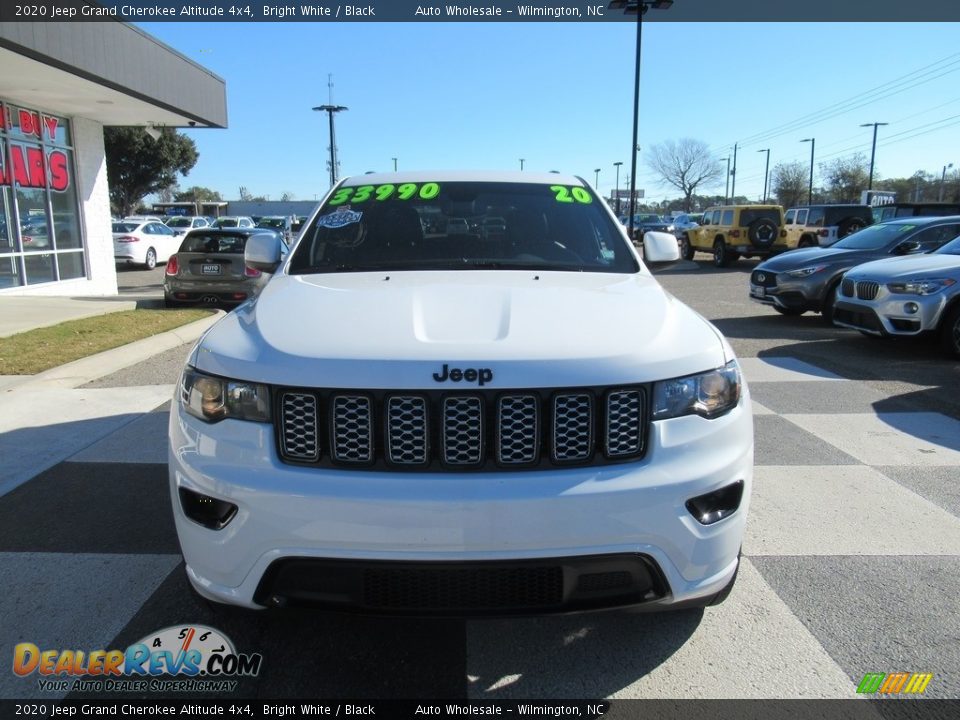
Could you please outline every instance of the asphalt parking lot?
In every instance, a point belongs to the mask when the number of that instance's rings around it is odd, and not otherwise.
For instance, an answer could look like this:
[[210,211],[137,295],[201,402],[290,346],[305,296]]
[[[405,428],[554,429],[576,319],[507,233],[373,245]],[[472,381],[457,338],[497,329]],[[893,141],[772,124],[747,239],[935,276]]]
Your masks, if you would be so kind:
[[[87,437],[75,446],[60,443],[60,460],[0,499],[1,578],[16,622],[0,629],[0,652],[7,656],[12,644],[28,640],[44,647],[123,648],[168,626],[197,623],[221,629],[241,651],[264,654],[261,675],[245,679],[226,697],[478,699],[543,698],[852,698],[864,673],[900,671],[934,673],[925,696],[960,699],[960,496],[956,484],[960,458],[960,364],[942,357],[935,342],[878,342],[823,323],[819,316],[784,317],[746,298],[751,260],[717,271],[705,256],[657,273],[664,287],[717,324],[739,354],[754,400],[756,475],[739,581],[727,603],[702,611],[649,615],[602,614],[515,620],[402,620],[302,613],[214,613],[189,595],[170,512],[165,462],[167,409],[186,346],[64,394],[61,404],[115,398],[125,403],[122,416],[74,421]],[[121,294],[158,298],[163,271],[121,270]],[[0,674],[0,697],[55,697],[31,680]],[[69,588],[69,592],[38,592],[44,588]]]

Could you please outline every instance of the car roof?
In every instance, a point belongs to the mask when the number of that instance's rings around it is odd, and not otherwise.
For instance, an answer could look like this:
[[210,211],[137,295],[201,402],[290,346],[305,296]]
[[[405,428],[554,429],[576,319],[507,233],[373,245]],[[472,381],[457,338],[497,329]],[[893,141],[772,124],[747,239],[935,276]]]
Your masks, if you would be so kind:
[[440,170],[436,171],[410,171],[374,173],[349,177],[343,181],[343,185],[350,186],[391,183],[396,184],[406,182],[496,182],[542,184],[557,184],[571,186],[586,186],[586,182],[577,176],[561,173],[526,171],[463,171]]
[[275,232],[267,228],[214,228],[206,227],[204,228],[197,228],[193,230],[198,234],[219,235],[231,235],[244,234],[248,235],[260,233]]

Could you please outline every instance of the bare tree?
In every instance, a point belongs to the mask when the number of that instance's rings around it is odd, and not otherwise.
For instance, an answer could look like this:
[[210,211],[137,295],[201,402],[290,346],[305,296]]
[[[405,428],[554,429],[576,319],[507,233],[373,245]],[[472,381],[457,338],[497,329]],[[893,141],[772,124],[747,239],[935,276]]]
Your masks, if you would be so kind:
[[809,167],[800,162],[779,163],[773,168],[771,184],[774,194],[781,205],[788,208],[799,205],[808,193],[809,183]]
[[288,191],[284,191],[280,196],[279,200],[283,202],[287,202],[295,200],[293,193]]
[[688,213],[691,208],[691,199],[697,188],[703,185],[709,186],[723,177],[724,171],[719,162],[711,153],[708,145],[704,141],[688,138],[684,138],[676,142],[669,140],[652,146],[645,157],[645,161],[649,168],[659,175],[662,180],[680,190],[684,196],[684,208]]
[[861,192],[866,189],[869,181],[869,166],[865,157],[861,152],[845,158],[838,158],[829,163],[819,163],[820,171],[825,183],[825,188],[833,202],[858,202]]

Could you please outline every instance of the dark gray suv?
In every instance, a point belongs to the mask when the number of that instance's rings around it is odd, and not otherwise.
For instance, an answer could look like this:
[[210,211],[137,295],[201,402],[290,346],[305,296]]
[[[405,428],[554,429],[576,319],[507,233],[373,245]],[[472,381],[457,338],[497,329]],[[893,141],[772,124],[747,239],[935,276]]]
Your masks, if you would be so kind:
[[960,216],[937,218],[904,218],[872,225],[827,247],[798,249],[767,260],[759,265],[751,274],[749,291],[751,299],[770,306],[783,315],[799,315],[807,311],[819,311],[828,322],[832,322],[833,310],[838,286],[844,273],[854,266],[881,258],[931,252],[960,234]]

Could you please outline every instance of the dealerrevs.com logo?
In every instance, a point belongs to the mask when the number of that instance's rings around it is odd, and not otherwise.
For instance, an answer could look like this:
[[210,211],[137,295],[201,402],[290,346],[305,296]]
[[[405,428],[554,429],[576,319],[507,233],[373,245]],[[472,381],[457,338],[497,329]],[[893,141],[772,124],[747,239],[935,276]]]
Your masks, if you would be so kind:
[[13,673],[24,678],[37,674],[40,690],[54,692],[110,692],[233,691],[237,684],[236,677],[252,677],[259,674],[263,655],[238,653],[230,639],[218,630],[202,625],[170,626],[147,636],[123,650],[104,650],[40,649],[36,644],[25,642],[14,646]]

